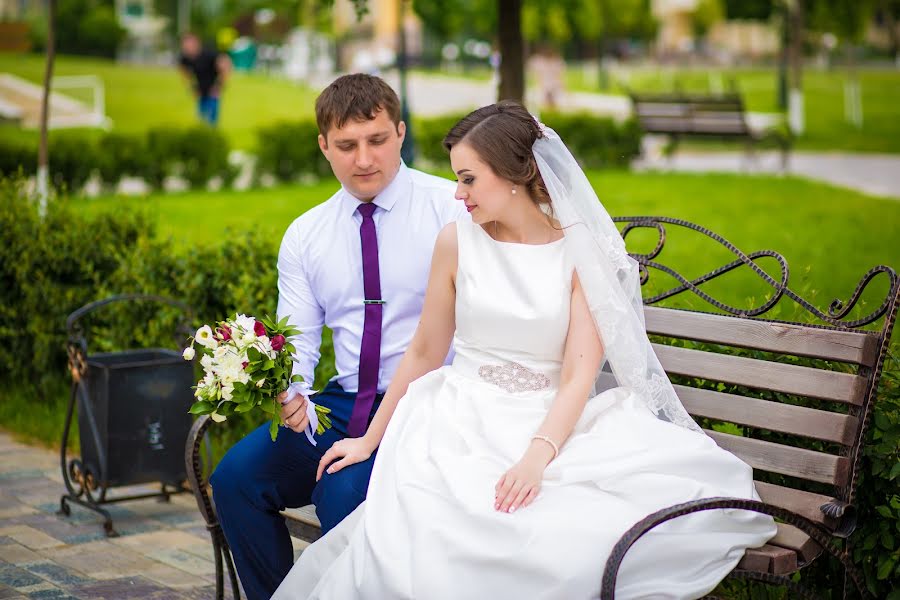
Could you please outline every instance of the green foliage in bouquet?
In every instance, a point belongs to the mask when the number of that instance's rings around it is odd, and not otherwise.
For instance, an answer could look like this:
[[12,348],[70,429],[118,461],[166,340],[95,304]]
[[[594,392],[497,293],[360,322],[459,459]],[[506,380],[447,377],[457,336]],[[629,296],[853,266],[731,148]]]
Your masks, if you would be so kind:
[[[198,346],[205,375],[194,388],[196,400],[189,412],[198,415],[210,415],[215,422],[222,422],[236,413],[246,413],[258,407],[270,418],[270,437],[275,440],[282,422],[278,395],[294,383],[304,383],[303,376],[292,373],[294,346],[290,340],[301,332],[288,324],[288,316],[278,321],[266,316],[261,321],[239,313],[233,319],[219,322],[215,331],[207,324],[198,329],[184,355],[185,360],[194,360],[196,352],[194,346]],[[317,434],[330,427],[329,409],[315,405],[318,421]]]

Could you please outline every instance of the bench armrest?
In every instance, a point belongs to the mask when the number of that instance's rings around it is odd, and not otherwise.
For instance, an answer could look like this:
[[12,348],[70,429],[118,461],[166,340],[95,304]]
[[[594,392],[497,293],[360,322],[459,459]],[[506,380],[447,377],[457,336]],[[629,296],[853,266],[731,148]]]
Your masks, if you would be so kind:
[[672,519],[698,512],[717,509],[740,509],[770,515],[797,527],[807,534],[826,551],[840,561],[847,570],[861,596],[868,598],[864,582],[845,554],[834,547],[832,543],[832,536],[804,517],[782,508],[759,501],[735,498],[716,497],[688,502],[662,509],[644,518],[629,529],[617,542],[608,558],[604,569],[600,596],[601,600],[614,600],[617,575],[624,557],[634,543],[653,528]]
[[185,447],[185,467],[191,489],[201,514],[205,520],[207,528],[211,530],[219,524],[216,516],[203,474],[203,467],[200,454],[204,434],[213,422],[209,415],[203,415],[196,419],[189,433]]

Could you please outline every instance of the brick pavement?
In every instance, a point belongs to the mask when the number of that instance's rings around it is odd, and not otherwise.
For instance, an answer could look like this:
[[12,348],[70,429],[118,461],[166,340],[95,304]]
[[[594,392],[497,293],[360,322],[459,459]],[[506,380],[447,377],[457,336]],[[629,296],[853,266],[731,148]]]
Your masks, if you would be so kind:
[[[211,543],[193,498],[187,494],[175,495],[168,504],[151,499],[108,505],[120,538],[105,538],[99,515],[73,504],[71,517],[56,516],[60,496],[64,490],[57,453],[48,449],[32,447],[16,442],[10,434],[0,431],[0,600],[44,599],[61,600],[88,599],[200,600],[214,597],[214,567]],[[153,490],[157,488],[142,487],[122,491]]]

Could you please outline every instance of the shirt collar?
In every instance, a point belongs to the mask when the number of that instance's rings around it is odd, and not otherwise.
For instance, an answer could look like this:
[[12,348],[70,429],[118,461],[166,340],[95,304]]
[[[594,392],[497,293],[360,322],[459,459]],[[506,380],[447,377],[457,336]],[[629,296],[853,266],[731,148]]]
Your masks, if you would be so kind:
[[[399,199],[403,197],[408,190],[408,186],[411,180],[409,169],[402,160],[399,169],[391,183],[379,194],[372,201],[375,205],[384,210],[390,211]],[[345,200],[345,204],[354,214],[363,202],[359,200],[345,189],[343,189],[343,195]]]

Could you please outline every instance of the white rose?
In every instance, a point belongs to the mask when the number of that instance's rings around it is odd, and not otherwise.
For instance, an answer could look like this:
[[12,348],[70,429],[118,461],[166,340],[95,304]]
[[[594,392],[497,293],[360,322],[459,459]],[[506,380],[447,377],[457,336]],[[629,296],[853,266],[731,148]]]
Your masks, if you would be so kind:
[[189,346],[184,349],[183,354],[183,358],[188,361],[193,360],[195,356],[195,351],[193,347]]
[[233,384],[229,383],[225,383],[222,388],[221,393],[222,391],[222,400],[231,400],[233,396]]
[[216,348],[217,343],[213,335],[212,329],[207,324],[198,329],[195,335],[195,340],[204,347],[211,348]]
[[256,336],[252,329],[243,334],[240,339],[239,343],[241,348],[246,348],[252,345],[254,345],[258,338]]
[[246,331],[253,332],[256,320],[252,317],[247,316],[242,314],[238,314],[235,319],[235,324],[243,330]]
[[276,354],[272,348],[271,342],[268,337],[264,337],[257,338],[257,339],[254,345],[259,351],[270,358],[275,358]]
[[201,366],[207,371],[213,370],[214,364],[213,357],[207,354],[205,354],[201,357],[200,362]]

